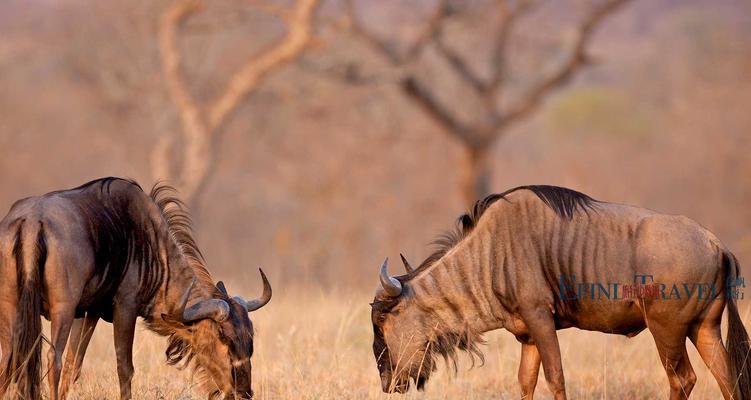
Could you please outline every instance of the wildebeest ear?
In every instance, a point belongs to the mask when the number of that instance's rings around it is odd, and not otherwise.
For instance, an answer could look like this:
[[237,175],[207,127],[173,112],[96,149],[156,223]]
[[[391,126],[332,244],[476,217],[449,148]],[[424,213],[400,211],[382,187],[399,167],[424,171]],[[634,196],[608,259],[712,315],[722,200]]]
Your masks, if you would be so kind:
[[406,273],[413,273],[414,271],[414,269],[401,252],[400,255],[400,256],[403,263],[406,271],[408,272]]
[[459,219],[463,234],[467,235],[466,234],[473,229],[474,222],[469,214],[464,214]]
[[224,284],[223,281],[219,281],[216,285],[217,288],[226,296],[228,296],[228,293]]

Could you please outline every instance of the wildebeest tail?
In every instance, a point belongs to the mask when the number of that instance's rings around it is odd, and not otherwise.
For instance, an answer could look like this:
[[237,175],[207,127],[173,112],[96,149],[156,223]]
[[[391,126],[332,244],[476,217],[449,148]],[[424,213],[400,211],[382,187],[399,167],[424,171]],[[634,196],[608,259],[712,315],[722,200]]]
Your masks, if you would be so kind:
[[[732,382],[735,387],[735,398],[741,400],[751,400],[751,368],[749,364],[751,363],[750,355],[749,337],[740,317],[735,299],[731,292],[727,297],[728,325],[728,349]],[[726,276],[728,280],[726,283],[728,290],[738,283],[736,280],[739,276],[740,268],[737,260],[733,254],[727,251],[723,253],[723,265],[726,270]]]
[[46,258],[46,250],[44,229],[42,224],[23,221],[18,225],[13,252],[16,263],[16,272],[18,299],[15,323],[11,337],[11,355],[6,373],[10,384],[7,389],[12,398],[18,398],[28,400],[40,400],[42,331],[41,320],[42,303],[41,296],[41,279]]

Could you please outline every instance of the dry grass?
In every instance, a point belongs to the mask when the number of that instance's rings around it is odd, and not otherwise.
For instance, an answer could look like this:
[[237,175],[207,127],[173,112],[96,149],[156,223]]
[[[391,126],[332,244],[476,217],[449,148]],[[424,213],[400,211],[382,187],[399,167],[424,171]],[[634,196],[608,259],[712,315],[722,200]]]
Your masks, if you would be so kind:
[[[275,297],[271,305],[252,315],[258,330],[254,360],[254,388],[259,399],[385,399],[390,397],[382,393],[371,349],[372,335],[367,294],[306,293],[302,291],[290,291]],[[668,386],[650,335],[647,331],[632,339],[570,329],[559,333],[569,396],[573,399],[641,399],[666,397]],[[508,332],[494,332],[487,335],[486,364],[469,370],[469,362],[462,363],[455,377],[443,364],[422,393],[412,392],[405,396],[393,395],[392,399],[516,399],[520,395],[515,381],[520,347]],[[204,399],[203,394],[192,391],[190,373],[164,365],[164,340],[144,329],[139,328],[134,349],[135,366],[134,393],[137,399]],[[111,326],[103,323],[94,336],[81,378],[73,392],[73,399],[115,399],[118,394]],[[699,379],[691,399],[720,399],[717,385],[691,344],[688,351]],[[551,398],[541,375],[538,391],[540,399]]]

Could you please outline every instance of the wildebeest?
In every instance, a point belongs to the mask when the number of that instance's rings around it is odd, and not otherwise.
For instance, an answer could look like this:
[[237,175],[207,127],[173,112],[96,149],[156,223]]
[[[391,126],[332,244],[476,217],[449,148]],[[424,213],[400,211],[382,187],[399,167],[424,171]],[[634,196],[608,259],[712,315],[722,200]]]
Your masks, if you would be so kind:
[[130,399],[133,372],[132,347],[137,316],[143,318],[150,330],[168,337],[167,363],[193,365],[210,397],[247,398],[252,396],[250,359],[253,352],[253,326],[247,314],[267,304],[272,294],[270,284],[261,270],[265,290],[259,299],[246,301],[239,297],[229,297],[223,283],[214,284],[192,235],[189,217],[169,186],[157,184],[147,195],[135,181],[112,177],[95,180],[73,189],[54,192],[17,201],[0,224],[0,348],[2,352],[0,379],[0,398],[5,393],[28,400],[40,399],[41,361],[41,315],[51,321],[50,349],[47,356],[50,397],[55,400],[66,395],[58,389],[64,350],[74,319],[86,316],[90,324],[100,318],[113,323],[121,399]]
[[[687,398],[697,380],[684,346],[688,336],[714,376],[725,399],[751,399],[751,377],[748,364],[749,340],[727,283],[739,278],[739,266],[734,255],[710,232],[686,217],[667,215],[640,208],[598,201],[573,190],[550,186],[524,186],[486,197],[458,220],[457,230],[438,240],[438,250],[414,270],[403,257],[408,273],[397,277],[388,276],[386,261],[380,269],[380,286],[372,304],[373,348],[384,391],[406,393],[412,380],[422,389],[440,356],[456,364],[457,348],[483,359],[478,347],[483,332],[503,328],[515,335],[522,348],[518,377],[523,398],[532,399],[541,362],[546,380],[556,399],[567,398],[556,330],[570,327],[633,336],[646,328],[651,332],[669,381],[671,399]],[[704,284],[717,290],[710,296],[687,296],[671,297],[623,296],[575,295],[570,281],[626,285],[642,279],[668,285]],[[728,313],[728,350],[721,340],[720,324],[724,308]]]

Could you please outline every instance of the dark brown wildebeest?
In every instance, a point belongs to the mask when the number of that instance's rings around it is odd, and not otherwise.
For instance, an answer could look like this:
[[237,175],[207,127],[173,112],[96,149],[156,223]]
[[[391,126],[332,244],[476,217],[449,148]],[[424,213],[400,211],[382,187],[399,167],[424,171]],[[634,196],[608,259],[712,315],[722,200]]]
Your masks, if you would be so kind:
[[267,304],[271,297],[271,287],[261,271],[265,290],[261,298],[247,302],[239,297],[229,297],[222,283],[214,284],[191,234],[189,218],[168,186],[158,185],[147,195],[136,182],[117,178],[102,178],[76,188],[21,200],[15,203],[0,225],[0,348],[3,354],[0,363],[0,398],[5,394],[29,400],[40,399],[41,361],[41,314],[51,321],[48,380],[51,399],[63,398],[65,389],[58,390],[64,350],[74,319],[86,315],[89,323],[100,318],[113,323],[121,399],[131,398],[132,346],[137,317],[142,317],[150,330],[170,338],[166,352],[168,364],[193,364],[209,397],[247,398],[252,396],[250,359],[253,351],[253,326],[247,314]]
[[[570,327],[633,336],[646,328],[651,332],[670,384],[670,399],[688,398],[696,379],[684,347],[688,336],[715,377],[725,399],[751,399],[751,376],[746,359],[749,355],[749,340],[727,282],[736,282],[740,270],[736,259],[714,235],[686,217],[666,215],[639,208],[597,201],[576,191],[552,186],[525,186],[490,196],[476,203],[472,212],[459,218],[457,230],[438,241],[439,249],[414,271],[403,258],[408,274],[396,277],[388,276],[386,261],[380,269],[380,286],[371,309],[374,332],[373,348],[384,391],[407,392],[411,379],[421,389],[435,368],[437,356],[455,362],[458,348],[482,359],[477,346],[483,332],[503,328],[513,333],[522,345],[519,379],[523,398],[532,399],[541,362],[546,380],[556,399],[566,399],[563,370],[556,330]],[[706,284],[704,294],[662,297],[612,295],[589,294],[576,296],[579,286],[570,281],[609,284],[613,283],[632,284],[638,275],[651,276],[650,281],[679,287]],[[720,328],[722,313],[727,306],[729,324],[728,349],[722,343]],[[710,286],[716,291],[707,297]]]

